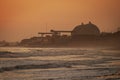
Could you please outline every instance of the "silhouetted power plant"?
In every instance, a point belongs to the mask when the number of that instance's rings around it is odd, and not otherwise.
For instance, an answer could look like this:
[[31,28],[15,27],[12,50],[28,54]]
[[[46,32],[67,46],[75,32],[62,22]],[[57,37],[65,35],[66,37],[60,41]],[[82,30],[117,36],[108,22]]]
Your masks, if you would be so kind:
[[[29,39],[23,39],[20,43],[20,45],[25,46],[38,46],[42,47],[51,46],[118,46],[118,42],[120,41],[120,31],[118,30],[117,32],[113,33],[100,32],[99,28],[94,24],[90,22],[87,24],[81,23],[81,25],[76,26],[72,31],[58,30],[50,30],[50,32],[41,32],[37,33],[41,36],[37,37],[33,37]],[[64,33],[68,33],[72,35],[62,35]]]
[[100,35],[100,31],[97,26],[93,24],[90,22],[88,23],[90,24],[85,24],[81,23],[83,24],[77,26],[71,31],[57,30],[59,31],[55,30],[51,30],[51,31],[47,33],[45,32],[46,33],[41,32],[37,33],[41,35],[42,38],[44,35],[52,34],[52,36],[60,36],[62,32],[63,33],[71,33],[71,36],[75,37],[74,36],[88,35],[92,35],[93,37],[93,35],[97,36]]
[[98,35],[96,36],[100,35],[100,31],[97,26],[93,24],[90,22],[88,23],[90,24],[86,24],[82,23],[82,24],[75,27],[72,32],[72,36],[76,36],[87,35]]

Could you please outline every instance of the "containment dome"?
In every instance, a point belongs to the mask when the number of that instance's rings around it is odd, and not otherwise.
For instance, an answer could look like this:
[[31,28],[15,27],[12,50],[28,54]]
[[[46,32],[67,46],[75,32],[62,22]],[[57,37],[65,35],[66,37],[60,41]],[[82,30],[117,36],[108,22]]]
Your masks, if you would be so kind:
[[75,27],[72,32],[72,36],[76,36],[85,35],[93,35],[97,36],[100,35],[100,31],[97,26],[93,24],[90,22],[87,24],[83,24],[82,22],[82,24]]

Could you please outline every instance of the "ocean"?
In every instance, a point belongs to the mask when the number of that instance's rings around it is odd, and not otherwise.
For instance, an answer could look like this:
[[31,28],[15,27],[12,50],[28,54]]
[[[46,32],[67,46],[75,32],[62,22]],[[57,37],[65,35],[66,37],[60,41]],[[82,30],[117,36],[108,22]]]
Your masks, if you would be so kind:
[[0,80],[120,80],[120,50],[101,49],[97,48],[29,48],[11,47],[1,47],[0,50]]

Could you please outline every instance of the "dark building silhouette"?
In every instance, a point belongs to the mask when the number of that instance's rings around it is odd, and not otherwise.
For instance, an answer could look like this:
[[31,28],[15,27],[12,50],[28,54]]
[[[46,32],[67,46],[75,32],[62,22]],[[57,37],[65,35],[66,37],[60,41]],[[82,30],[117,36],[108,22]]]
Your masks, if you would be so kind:
[[71,36],[77,36],[77,37],[82,35],[86,36],[85,35],[95,36],[99,36],[100,35],[100,31],[97,26],[93,24],[90,22],[87,24],[83,24],[83,23],[80,25],[76,26],[73,30],[71,34],[73,35]]
[[[40,33],[37,33],[41,35],[38,37],[33,37],[29,39],[24,39],[19,43],[23,46],[37,46],[44,47],[51,46],[49,47],[54,46],[74,46],[72,45],[77,46],[75,45],[80,46],[103,46],[101,47],[105,46],[103,47],[108,46],[116,46],[120,47],[118,44],[120,40],[120,31],[118,30],[117,32],[111,33],[103,32],[101,33],[98,27],[94,24],[90,22],[87,24],[82,23],[81,25],[76,26],[73,30],[69,31],[61,30],[52,30],[49,32],[38,32]],[[72,35],[62,35],[62,33],[69,33]]]

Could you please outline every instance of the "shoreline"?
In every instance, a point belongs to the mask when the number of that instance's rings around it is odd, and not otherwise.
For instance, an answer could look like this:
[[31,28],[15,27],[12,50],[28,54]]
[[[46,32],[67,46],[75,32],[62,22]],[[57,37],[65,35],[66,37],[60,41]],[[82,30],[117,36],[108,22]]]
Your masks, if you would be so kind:
[[109,46],[88,46],[90,47],[84,46],[71,46],[73,47],[69,46],[0,46],[0,48],[79,48],[83,49],[81,48],[85,49],[89,48],[87,49],[96,49],[109,50],[118,50],[119,52],[120,48],[120,47],[115,47],[111,46],[107,47]]

